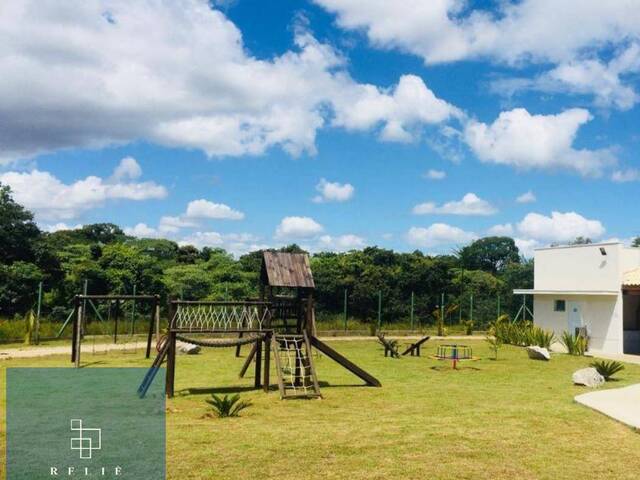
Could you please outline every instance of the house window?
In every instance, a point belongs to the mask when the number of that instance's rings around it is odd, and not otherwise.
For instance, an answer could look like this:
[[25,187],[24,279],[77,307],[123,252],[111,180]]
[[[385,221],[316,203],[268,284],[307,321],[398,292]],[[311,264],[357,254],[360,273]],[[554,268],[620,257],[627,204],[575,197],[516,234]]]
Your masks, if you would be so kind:
[[566,308],[565,300],[555,300],[554,303],[554,311],[559,312],[563,312],[567,309]]

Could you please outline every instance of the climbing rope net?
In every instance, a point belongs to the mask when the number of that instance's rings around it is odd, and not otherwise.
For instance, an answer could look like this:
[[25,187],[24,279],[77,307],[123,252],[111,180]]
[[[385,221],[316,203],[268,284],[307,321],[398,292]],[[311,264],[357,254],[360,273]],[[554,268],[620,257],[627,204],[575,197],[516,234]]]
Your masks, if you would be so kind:
[[307,345],[304,336],[298,335],[278,335],[276,338],[279,347],[276,354],[279,356],[279,361],[282,371],[282,379],[286,390],[290,391],[294,396],[310,396],[318,394],[313,379],[313,373],[311,363],[308,356]]
[[267,328],[271,313],[267,305],[263,304],[220,304],[178,303],[172,326],[175,328],[192,332],[225,331],[260,330]]

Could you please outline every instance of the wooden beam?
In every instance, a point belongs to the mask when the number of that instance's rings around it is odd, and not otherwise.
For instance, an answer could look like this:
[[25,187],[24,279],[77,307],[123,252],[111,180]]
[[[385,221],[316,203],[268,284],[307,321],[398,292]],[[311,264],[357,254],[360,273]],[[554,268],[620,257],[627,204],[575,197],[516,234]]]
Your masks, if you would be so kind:
[[256,344],[254,344],[251,349],[244,363],[239,375],[240,378],[243,378],[251,363],[256,353]]
[[345,368],[366,382],[369,386],[382,387],[381,383],[377,379],[361,368],[336,351],[328,345],[314,336],[310,336],[309,340],[312,346],[316,348]]

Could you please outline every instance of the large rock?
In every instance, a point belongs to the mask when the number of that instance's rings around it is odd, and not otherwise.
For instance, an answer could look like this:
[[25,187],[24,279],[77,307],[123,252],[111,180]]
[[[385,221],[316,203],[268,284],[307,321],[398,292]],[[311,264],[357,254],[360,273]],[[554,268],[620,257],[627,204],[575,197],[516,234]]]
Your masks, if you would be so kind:
[[176,345],[178,352],[191,355],[192,354],[197,354],[201,351],[201,347],[190,343],[180,341],[176,341]]
[[546,348],[537,346],[528,346],[526,348],[528,355],[530,359],[541,360],[549,361],[551,357],[549,352]]
[[590,367],[588,368],[580,369],[573,373],[572,377],[573,383],[579,385],[583,385],[592,388],[596,388],[600,386],[605,383],[605,378],[594,368]]

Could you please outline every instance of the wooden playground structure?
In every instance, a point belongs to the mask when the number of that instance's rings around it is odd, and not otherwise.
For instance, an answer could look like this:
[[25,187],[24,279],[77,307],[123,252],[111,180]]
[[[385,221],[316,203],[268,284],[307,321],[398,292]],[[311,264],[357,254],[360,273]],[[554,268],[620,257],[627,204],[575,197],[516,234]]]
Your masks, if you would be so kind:
[[282,399],[321,397],[312,350],[318,350],[363,380],[368,386],[382,386],[378,380],[317,338],[315,326],[314,293],[315,287],[308,256],[304,254],[264,251],[260,275],[260,296],[259,300],[235,302],[221,301],[170,301],[168,331],[166,339],[158,345],[159,352],[138,390],[139,396],[144,396],[165,359],[167,363],[166,370],[166,393],[170,398],[174,396],[178,340],[204,347],[236,347],[236,357],[240,356],[242,345],[252,345],[240,372],[240,377],[245,374],[253,362],[255,388],[263,388],[266,393],[270,385],[270,365],[272,353],[274,358],[280,395]]
[[136,318],[135,307],[136,302],[150,304],[150,313],[145,355],[149,359],[151,351],[153,334],[159,335],[160,307],[160,297],[156,295],[88,295],[84,294],[74,296],[72,316],[73,321],[71,361],[76,367],[80,367],[82,344],[87,328],[87,314],[90,308],[95,312],[101,322],[105,322],[99,315],[95,303],[109,302],[109,313],[111,313],[111,305],[115,305],[113,318],[114,326],[112,331],[113,343],[117,345],[119,336],[127,336],[126,332],[118,331],[122,310],[121,305],[125,302],[132,302],[132,312],[129,336],[134,336]]

